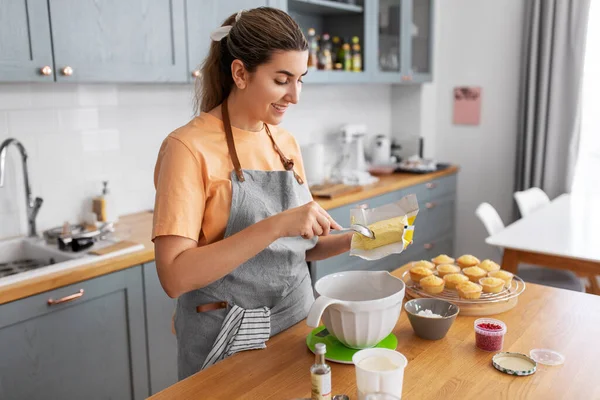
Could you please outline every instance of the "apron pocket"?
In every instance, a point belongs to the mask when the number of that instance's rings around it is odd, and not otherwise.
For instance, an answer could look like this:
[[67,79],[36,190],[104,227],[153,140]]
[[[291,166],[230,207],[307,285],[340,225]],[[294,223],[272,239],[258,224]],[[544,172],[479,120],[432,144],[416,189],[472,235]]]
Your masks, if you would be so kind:
[[266,348],[265,342],[269,339],[271,327],[270,320],[270,308],[264,307],[250,310],[246,310],[234,304],[231,309],[227,314],[224,320],[219,333],[201,369],[204,369],[236,353],[241,351]]

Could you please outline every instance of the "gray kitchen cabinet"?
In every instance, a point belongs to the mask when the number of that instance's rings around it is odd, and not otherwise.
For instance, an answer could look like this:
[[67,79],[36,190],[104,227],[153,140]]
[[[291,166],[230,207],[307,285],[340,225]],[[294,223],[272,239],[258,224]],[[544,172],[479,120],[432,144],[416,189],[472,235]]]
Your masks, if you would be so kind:
[[[231,15],[243,9],[249,9],[268,5],[267,0],[229,0],[225,1],[203,0],[186,0],[187,38],[187,45],[189,60],[187,76],[193,79],[200,76],[200,66],[208,54],[211,42],[210,33],[217,28],[221,26],[225,19]],[[279,1],[272,5],[279,8],[286,8],[286,3]]]
[[0,81],[27,82],[52,82],[54,79],[52,50],[48,11],[48,5],[46,0],[12,0],[8,1],[0,1]]
[[433,57],[433,43],[434,5],[433,0],[404,0],[408,2],[407,11],[407,23],[409,27],[405,43],[409,57],[407,62],[408,66],[408,73],[409,81],[415,83],[430,82],[432,79]]
[[416,194],[419,205],[419,212],[415,222],[415,228],[413,242],[403,253],[391,255],[380,260],[368,261],[345,253],[325,260],[310,263],[311,278],[314,283],[323,276],[337,272],[353,270],[386,270],[391,271],[411,261],[423,259],[430,259],[439,254],[453,254],[454,238],[456,194],[457,177],[455,173],[448,176],[431,180],[425,183],[377,196],[355,203],[329,210],[329,215],[343,226],[348,226],[350,222],[350,209],[361,204],[366,204],[371,208],[378,207],[396,201],[409,194]]
[[184,0],[139,0],[117,1],[79,0],[49,0],[53,51],[56,70],[56,80],[60,82],[187,82],[187,73],[185,19]]
[[135,267],[5,304],[0,306],[0,399],[142,399],[148,396],[148,377],[142,279],[142,267]]
[[368,25],[369,34],[368,55],[375,65],[372,81],[390,83],[419,83],[431,81],[432,77],[433,23],[433,0],[380,0],[367,3],[369,20]]
[[150,385],[150,391],[152,395],[178,382],[177,367],[177,343],[171,327],[172,316],[176,305],[176,300],[168,297],[161,286],[156,270],[156,266],[154,262],[143,265],[144,296],[146,311],[146,324],[148,344],[148,354]]

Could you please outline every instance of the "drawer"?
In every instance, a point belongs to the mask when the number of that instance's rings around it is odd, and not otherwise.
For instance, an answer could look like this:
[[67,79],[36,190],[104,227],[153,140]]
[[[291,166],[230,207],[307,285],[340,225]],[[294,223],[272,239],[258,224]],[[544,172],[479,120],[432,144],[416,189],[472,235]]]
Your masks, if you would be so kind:
[[428,201],[447,195],[452,194],[456,192],[457,178],[455,174],[441,178],[432,180],[422,184],[413,187],[412,192],[416,194],[421,208]]
[[423,243],[431,239],[453,233],[455,222],[455,194],[452,194],[425,202],[420,208],[419,213],[415,222],[414,243]]

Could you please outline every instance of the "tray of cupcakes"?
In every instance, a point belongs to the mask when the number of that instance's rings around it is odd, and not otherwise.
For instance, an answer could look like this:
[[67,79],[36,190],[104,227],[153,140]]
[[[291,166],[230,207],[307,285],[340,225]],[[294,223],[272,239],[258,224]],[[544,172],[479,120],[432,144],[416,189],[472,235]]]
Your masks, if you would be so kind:
[[425,260],[410,262],[410,268],[401,276],[406,285],[406,297],[411,298],[439,298],[455,304],[460,307],[460,314],[470,316],[484,316],[498,314],[514,308],[518,301],[518,297],[525,289],[525,282],[519,277],[501,269],[500,265],[491,260],[485,260],[481,261],[473,255],[464,255],[456,259],[443,254],[429,261]]

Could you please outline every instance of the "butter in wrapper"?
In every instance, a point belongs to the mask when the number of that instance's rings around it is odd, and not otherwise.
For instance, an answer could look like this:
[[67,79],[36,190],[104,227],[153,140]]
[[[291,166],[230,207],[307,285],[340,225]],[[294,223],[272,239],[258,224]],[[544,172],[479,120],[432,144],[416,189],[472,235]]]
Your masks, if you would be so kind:
[[419,210],[416,195],[412,194],[404,197],[396,202],[372,209],[360,208],[351,209],[351,224],[357,223],[367,226],[375,232],[375,239],[371,239],[355,233],[352,239],[350,255],[360,257],[367,260],[376,260],[392,254],[398,254],[405,250],[413,241],[414,223]]

